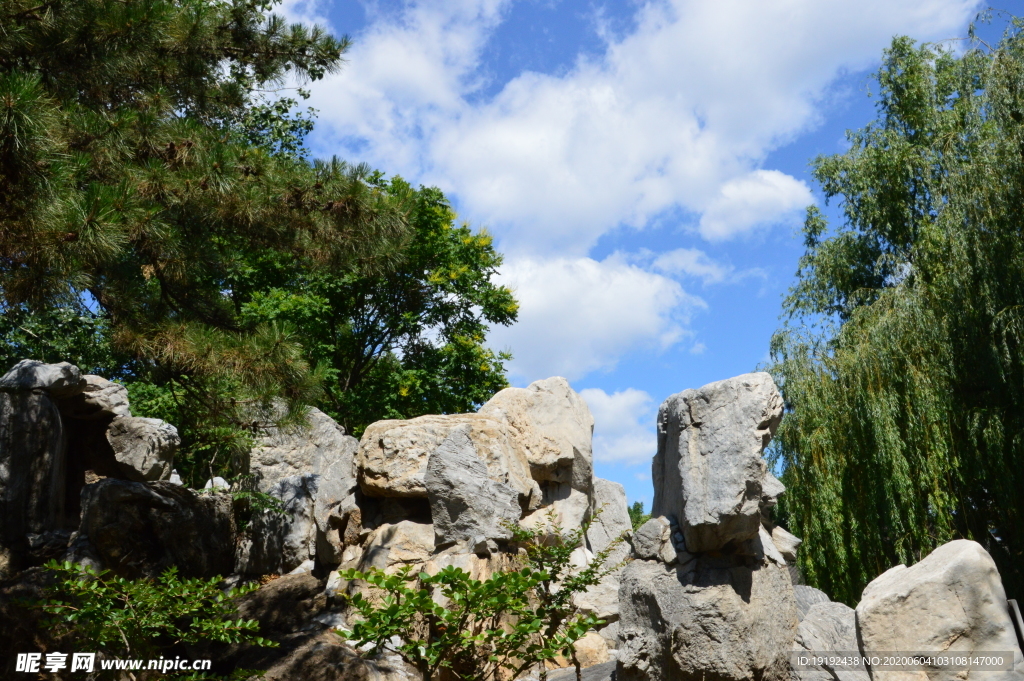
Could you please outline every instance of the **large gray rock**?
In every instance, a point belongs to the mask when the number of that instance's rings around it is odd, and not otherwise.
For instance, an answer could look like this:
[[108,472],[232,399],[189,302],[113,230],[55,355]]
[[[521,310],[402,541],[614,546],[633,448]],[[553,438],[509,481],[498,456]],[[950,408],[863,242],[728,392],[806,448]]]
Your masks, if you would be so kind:
[[[900,565],[889,570],[868,584],[856,609],[859,633],[863,651],[980,653],[1011,651],[1015,659],[1014,670],[984,672],[985,678],[995,681],[1019,681],[1024,678],[1024,663],[1008,611],[1006,595],[995,563],[980,544],[966,540],[956,540],[939,547],[912,568]],[[967,678],[963,669],[939,667],[928,671],[927,678],[933,681]],[[906,672],[873,670],[872,678],[881,681],[900,679],[906,677]]]
[[668,398],[661,406],[658,417],[658,450],[652,465],[655,492],[652,514],[678,518],[689,550],[694,553],[722,549],[726,544],[751,540],[758,534],[762,512],[773,506],[784,488],[769,472],[761,454],[782,418],[782,400],[769,373],[752,373],[709,384],[697,390],[687,390]]
[[359,560],[358,570],[365,571],[372,567],[388,571],[392,571],[405,566],[425,566],[431,558],[435,545],[435,536],[433,527],[429,524],[404,520],[394,524],[385,524],[375,530],[368,539],[366,548]]
[[572,487],[571,483],[543,483],[541,487],[542,492],[540,508],[524,515],[520,523],[523,527],[531,530],[540,531],[542,535],[553,540],[559,529],[562,534],[579,528],[591,516],[592,500],[588,494]]
[[541,482],[568,483],[574,488],[589,494],[592,477],[592,436],[594,421],[586,402],[561,376],[533,382],[526,388],[507,388],[496,394],[478,412],[514,429],[525,450],[533,479]]
[[102,565],[126,577],[155,576],[173,564],[185,577],[209,577],[232,573],[234,551],[234,525],[231,496],[224,494],[197,495],[187,488],[167,482],[139,483],[108,478],[83,487],[81,524],[75,542],[88,541]]
[[317,541],[317,529],[314,519],[314,508],[319,476],[311,474],[290,476],[279,480],[265,492],[280,501],[283,507],[283,512],[267,509],[254,515],[238,547],[234,572],[247,575],[286,574],[316,556]]
[[486,465],[490,479],[509,485],[516,490],[523,508],[536,508],[541,504],[542,496],[538,484],[530,478],[530,469],[526,454],[516,432],[504,424],[480,414],[425,415],[411,420],[384,420],[370,425],[363,434],[358,454],[359,484],[365,495],[373,497],[427,498],[428,494],[424,479],[430,456],[455,428],[467,426],[478,456]]
[[84,420],[95,420],[131,416],[127,390],[124,386],[95,375],[85,375],[83,388],[81,392],[61,401],[60,406],[63,414],[72,418]]
[[126,416],[115,418],[108,427],[106,437],[112,449],[120,471],[125,478],[138,482],[148,482],[169,479],[173,466],[174,456],[180,443],[180,438],[175,427],[159,419]]
[[621,638],[617,681],[676,681],[680,679],[713,679],[719,681],[781,681],[789,678],[789,653],[797,623],[793,591],[786,568],[766,560],[750,568],[729,558],[703,555],[687,565],[668,566],[659,561],[635,560],[627,565],[621,577],[619,634]]
[[[811,606],[798,626],[792,649],[794,653],[812,651],[818,653],[840,653],[855,654],[859,650],[856,627],[856,615],[853,609],[841,603],[827,601],[817,603]],[[810,669],[800,669],[798,678],[802,681],[869,681],[869,676],[863,664],[837,668],[828,664]]]
[[[307,414],[307,425],[287,428],[270,428],[249,453],[249,471],[258,490],[280,495],[299,515],[289,524],[267,518],[276,531],[290,533],[284,526],[305,524],[305,504],[296,500],[307,493],[311,495],[312,520],[315,525],[316,554],[324,564],[333,565],[340,564],[345,545],[345,530],[348,519],[356,509],[355,492],[358,487],[355,462],[359,441],[346,434],[342,427],[318,409],[310,408]],[[314,475],[315,479],[295,485],[295,477]],[[280,564],[290,564],[290,560],[282,560]],[[278,539],[284,546],[285,540],[282,536]],[[283,480],[293,481],[281,486]]]
[[66,362],[48,364],[35,360],[26,359],[20,361],[0,378],[0,392],[14,392],[36,390],[43,390],[55,398],[66,398],[81,392],[86,386],[78,367]]
[[59,529],[62,525],[65,501],[66,457],[66,435],[61,416],[53,400],[45,394],[30,392],[0,392],[0,579],[8,577],[21,568],[21,560],[28,548],[27,533],[37,534]]
[[437,547],[470,541],[503,540],[511,538],[511,531],[508,525],[519,520],[521,511],[516,490],[505,484],[490,479],[485,463],[477,456],[475,446],[469,436],[469,425],[454,428],[429,458],[425,479]]

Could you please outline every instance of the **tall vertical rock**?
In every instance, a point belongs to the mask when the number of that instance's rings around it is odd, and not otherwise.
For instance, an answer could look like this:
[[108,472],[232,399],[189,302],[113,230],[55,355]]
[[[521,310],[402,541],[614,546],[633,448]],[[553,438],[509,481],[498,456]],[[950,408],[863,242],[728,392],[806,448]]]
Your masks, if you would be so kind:
[[20,558],[27,547],[27,533],[37,534],[60,528],[63,521],[66,460],[66,434],[58,408],[52,399],[41,390],[0,392],[0,580],[20,569]]
[[688,550],[695,552],[719,550],[732,541],[746,541],[757,535],[763,509],[774,505],[777,497],[785,489],[768,471],[762,453],[782,418],[782,399],[768,373],[752,373],[709,384],[697,390],[687,390],[670,397],[661,405],[658,417],[658,451],[652,466],[655,491],[652,515],[676,517],[682,529]]
[[655,491],[654,518],[634,534],[634,549],[638,558],[626,566],[619,581],[620,643],[618,681],[674,681],[678,679],[703,679],[707,681],[781,681],[789,678],[789,653],[798,622],[795,595],[785,561],[761,521],[783,489],[768,470],[761,455],[782,417],[782,401],[768,373],[744,375],[671,396],[660,408],[658,422],[658,451],[653,463]]

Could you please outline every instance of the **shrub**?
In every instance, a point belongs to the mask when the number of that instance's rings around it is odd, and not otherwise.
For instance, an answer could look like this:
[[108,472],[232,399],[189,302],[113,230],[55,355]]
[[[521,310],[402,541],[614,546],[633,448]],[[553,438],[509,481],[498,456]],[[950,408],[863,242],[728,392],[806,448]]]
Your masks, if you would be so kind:
[[573,552],[582,545],[590,522],[565,535],[549,516],[548,526],[533,531],[512,525],[513,543],[521,549],[508,569],[494,572],[487,580],[474,580],[466,571],[449,565],[433,575],[422,572],[414,576],[410,567],[390,575],[376,568],[366,572],[347,570],[341,576],[348,580],[362,580],[383,593],[379,602],[373,602],[357,592],[348,600],[362,617],[349,631],[337,633],[372,655],[390,649],[418,668],[428,681],[444,670],[454,679],[497,680],[503,670],[513,678],[535,665],[541,664],[541,678],[547,676],[543,663],[561,654],[572,660],[580,677],[580,665],[575,655],[575,643],[593,628],[605,623],[592,614],[579,612],[574,599],[621,565],[604,565],[621,538],[600,553],[586,567],[576,568],[572,562]]

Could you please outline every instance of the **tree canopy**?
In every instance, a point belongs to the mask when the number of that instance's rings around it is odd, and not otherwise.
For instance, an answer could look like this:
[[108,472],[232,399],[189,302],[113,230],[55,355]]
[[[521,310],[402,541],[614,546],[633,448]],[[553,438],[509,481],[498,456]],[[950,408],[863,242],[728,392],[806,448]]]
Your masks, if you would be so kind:
[[1024,24],[1014,19],[995,47],[977,41],[963,53],[898,37],[886,52],[878,75],[878,120],[850,134],[848,152],[814,160],[814,174],[827,199],[839,199],[843,224],[834,227],[812,206],[803,229],[806,247],[795,284],[784,304],[789,319],[773,340],[773,370],[789,410],[773,447],[788,490],[779,509],[785,522],[804,539],[800,563],[808,581],[847,603],[855,603],[867,582],[895,564],[916,562],[941,543],[960,537],[978,540],[994,556],[1010,595],[1024,595],[1024,237]]
[[500,260],[486,234],[455,226],[455,216],[443,195],[337,159],[308,160],[302,141],[313,119],[293,112],[296,100],[280,96],[288,83],[317,80],[340,67],[349,42],[315,27],[286,24],[265,0],[52,0],[0,0],[0,325],[8,362],[30,356],[50,361],[70,360],[128,384],[136,412],[166,418],[184,431],[185,448],[179,462],[190,474],[230,465],[256,424],[302,420],[303,405],[320,405],[356,430],[381,417],[467,409],[504,385],[503,358],[482,346],[488,323],[510,323],[516,316],[510,291],[489,283]]

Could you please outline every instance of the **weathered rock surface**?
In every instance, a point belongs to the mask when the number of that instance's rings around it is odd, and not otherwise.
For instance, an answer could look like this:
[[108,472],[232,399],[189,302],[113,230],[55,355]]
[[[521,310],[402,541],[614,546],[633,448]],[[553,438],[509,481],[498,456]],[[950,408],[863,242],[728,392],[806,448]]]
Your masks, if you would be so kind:
[[579,528],[591,515],[591,499],[589,495],[572,487],[570,483],[544,483],[542,487],[543,501],[541,507],[524,515],[520,522],[522,526],[530,529],[545,531],[549,536],[554,537],[556,526],[563,532]]
[[364,571],[372,567],[384,570],[389,570],[408,565],[424,565],[431,559],[435,545],[435,536],[433,526],[429,524],[412,522],[407,520],[394,524],[385,524],[375,530],[368,540],[367,546],[360,560],[359,569]]
[[701,556],[686,566],[667,566],[659,561],[636,560],[627,565],[622,574],[620,592],[620,637],[618,681],[670,681],[705,678],[724,681],[789,679],[789,653],[797,623],[795,600],[786,568],[766,560],[752,568],[724,557]]
[[[859,649],[857,638],[855,611],[844,604],[826,601],[816,603],[810,607],[798,626],[793,646],[793,651],[835,652],[856,653]],[[798,678],[802,681],[869,681],[867,670],[861,665],[854,669],[842,667],[838,669],[827,664],[811,670],[800,670]]]
[[77,541],[88,540],[102,564],[127,577],[155,576],[171,565],[177,566],[182,575],[188,577],[206,577],[228,574],[232,571],[234,552],[234,526],[231,497],[223,494],[198,495],[183,487],[167,482],[139,483],[108,478],[84,487],[82,494],[82,519]]
[[829,597],[823,592],[815,588],[804,585],[794,585],[794,591],[797,608],[798,618],[802,621],[812,606],[819,603],[826,603],[830,602]]
[[750,540],[758,534],[762,511],[772,506],[784,488],[769,472],[761,455],[782,418],[782,400],[769,374],[753,373],[709,384],[697,390],[687,390],[668,398],[661,406],[658,417],[658,450],[652,466],[655,491],[652,514],[677,518],[680,523],[688,550],[694,553],[721,549],[729,543]]
[[359,484],[364,493],[372,497],[414,497],[424,498],[428,496],[424,478],[430,455],[456,427],[467,426],[478,457],[485,462],[490,479],[509,485],[518,492],[520,504],[525,508],[537,508],[542,501],[538,485],[530,476],[530,470],[525,451],[509,427],[483,415],[476,414],[438,415],[428,415],[405,421],[387,420],[374,423],[367,428],[361,440],[358,456]]
[[181,440],[175,427],[159,419],[126,416],[115,418],[108,427],[106,435],[122,474],[125,478],[138,482],[149,482],[169,479],[173,466],[174,457]]
[[20,361],[0,378],[0,392],[15,392],[35,390],[44,390],[52,397],[59,399],[72,396],[82,391],[85,386],[85,382],[78,367],[66,362],[48,364],[35,360],[26,359]]
[[[1014,651],[1016,671],[985,671],[985,677],[994,681],[1021,681],[1023,660],[1017,644],[1014,628],[1008,612],[1005,591],[993,560],[980,544],[966,540],[956,540],[941,546],[912,567],[897,566],[882,574],[867,586],[856,609],[857,622],[863,651],[882,651],[905,652],[925,651],[965,653]],[[873,670],[871,678],[883,681],[915,677],[949,681],[966,678],[965,672],[952,668],[936,668],[926,674]]]
[[499,392],[480,409],[478,413],[514,428],[525,450],[533,479],[541,482],[570,483],[574,489],[589,493],[592,476],[592,436],[594,421],[588,406],[581,396],[572,390],[565,378],[554,377],[532,383],[526,388],[508,388]]
[[131,416],[127,390],[124,386],[95,375],[83,375],[82,391],[61,401],[60,406],[62,413],[72,418],[84,420],[95,420]]
[[21,566],[20,561],[28,549],[26,534],[57,530],[62,525],[65,499],[64,489],[66,470],[66,438],[61,416],[53,400],[48,395],[29,392],[0,392],[0,579],[12,576]]
[[780,526],[775,526],[771,532],[771,540],[781,555],[786,561],[791,563],[796,561],[798,548],[802,544],[802,540],[793,535]]
[[[307,414],[308,425],[304,427],[273,428],[256,443],[249,456],[249,472],[257,490],[277,496],[291,508],[292,519],[284,522],[264,516],[261,521],[266,530],[277,534],[276,544],[283,546],[290,543],[305,545],[306,539],[298,541],[297,536],[313,531],[314,552],[324,564],[335,565],[340,564],[346,543],[345,533],[350,515],[358,511],[354,494],[357,488],[355,461],[359,441],[346,434],[343,428],[323,412],[311,407]],[[293,557],[282,558],[281,565],[291,564]],[[300,503],[298,498],[307,498],[312,506],[304,502]],[[254,564],[264,564],[262,557]],[[301,484],[296,482],[299,477],[305,479]]]
[[469,425],[456,427],[430,456],[424,480],[431,508],[436,545],[440,547],[470,541],[475,544],[489,540],[503,540],[511,538],[510,524],[518,521],[521,514],[517,491],[506,484],[489,479],[486,464],[477,456],[475,446],[469,436]]
[[659,516],[650,519],[634,532],[632,539],[633,550],[636,556],[643,560],[659,560],[667,564],[678,562],[685,563],[692,559],[692,555],[685,551],[685,544],[673,535],[678,532],[678,528],[673,525],[667,517]]
[[283,513],[272,510],[265,510],[254,516],[238,547],[235,564],[235,573],[252,575],[288,573],[316,555],[316,544],[317,532],[314,520],[314,503],[319,477],[312,474],[304,474],[280,479],[266,492],[283,503]]
[[[587,532],[587,543],[590,550],[595,556],[617,542],[603,564],[609,567],[620,564],[630,556],[631,546],[628,538],[632,531],[624,488],[621,484],[595,477],[593,488],[593,507],[597,513]],[[618,596],[620,568],[605,577],[600,582],[578,596],[575,602],[582,611],[592,613],[610,623],[618,618]]]

